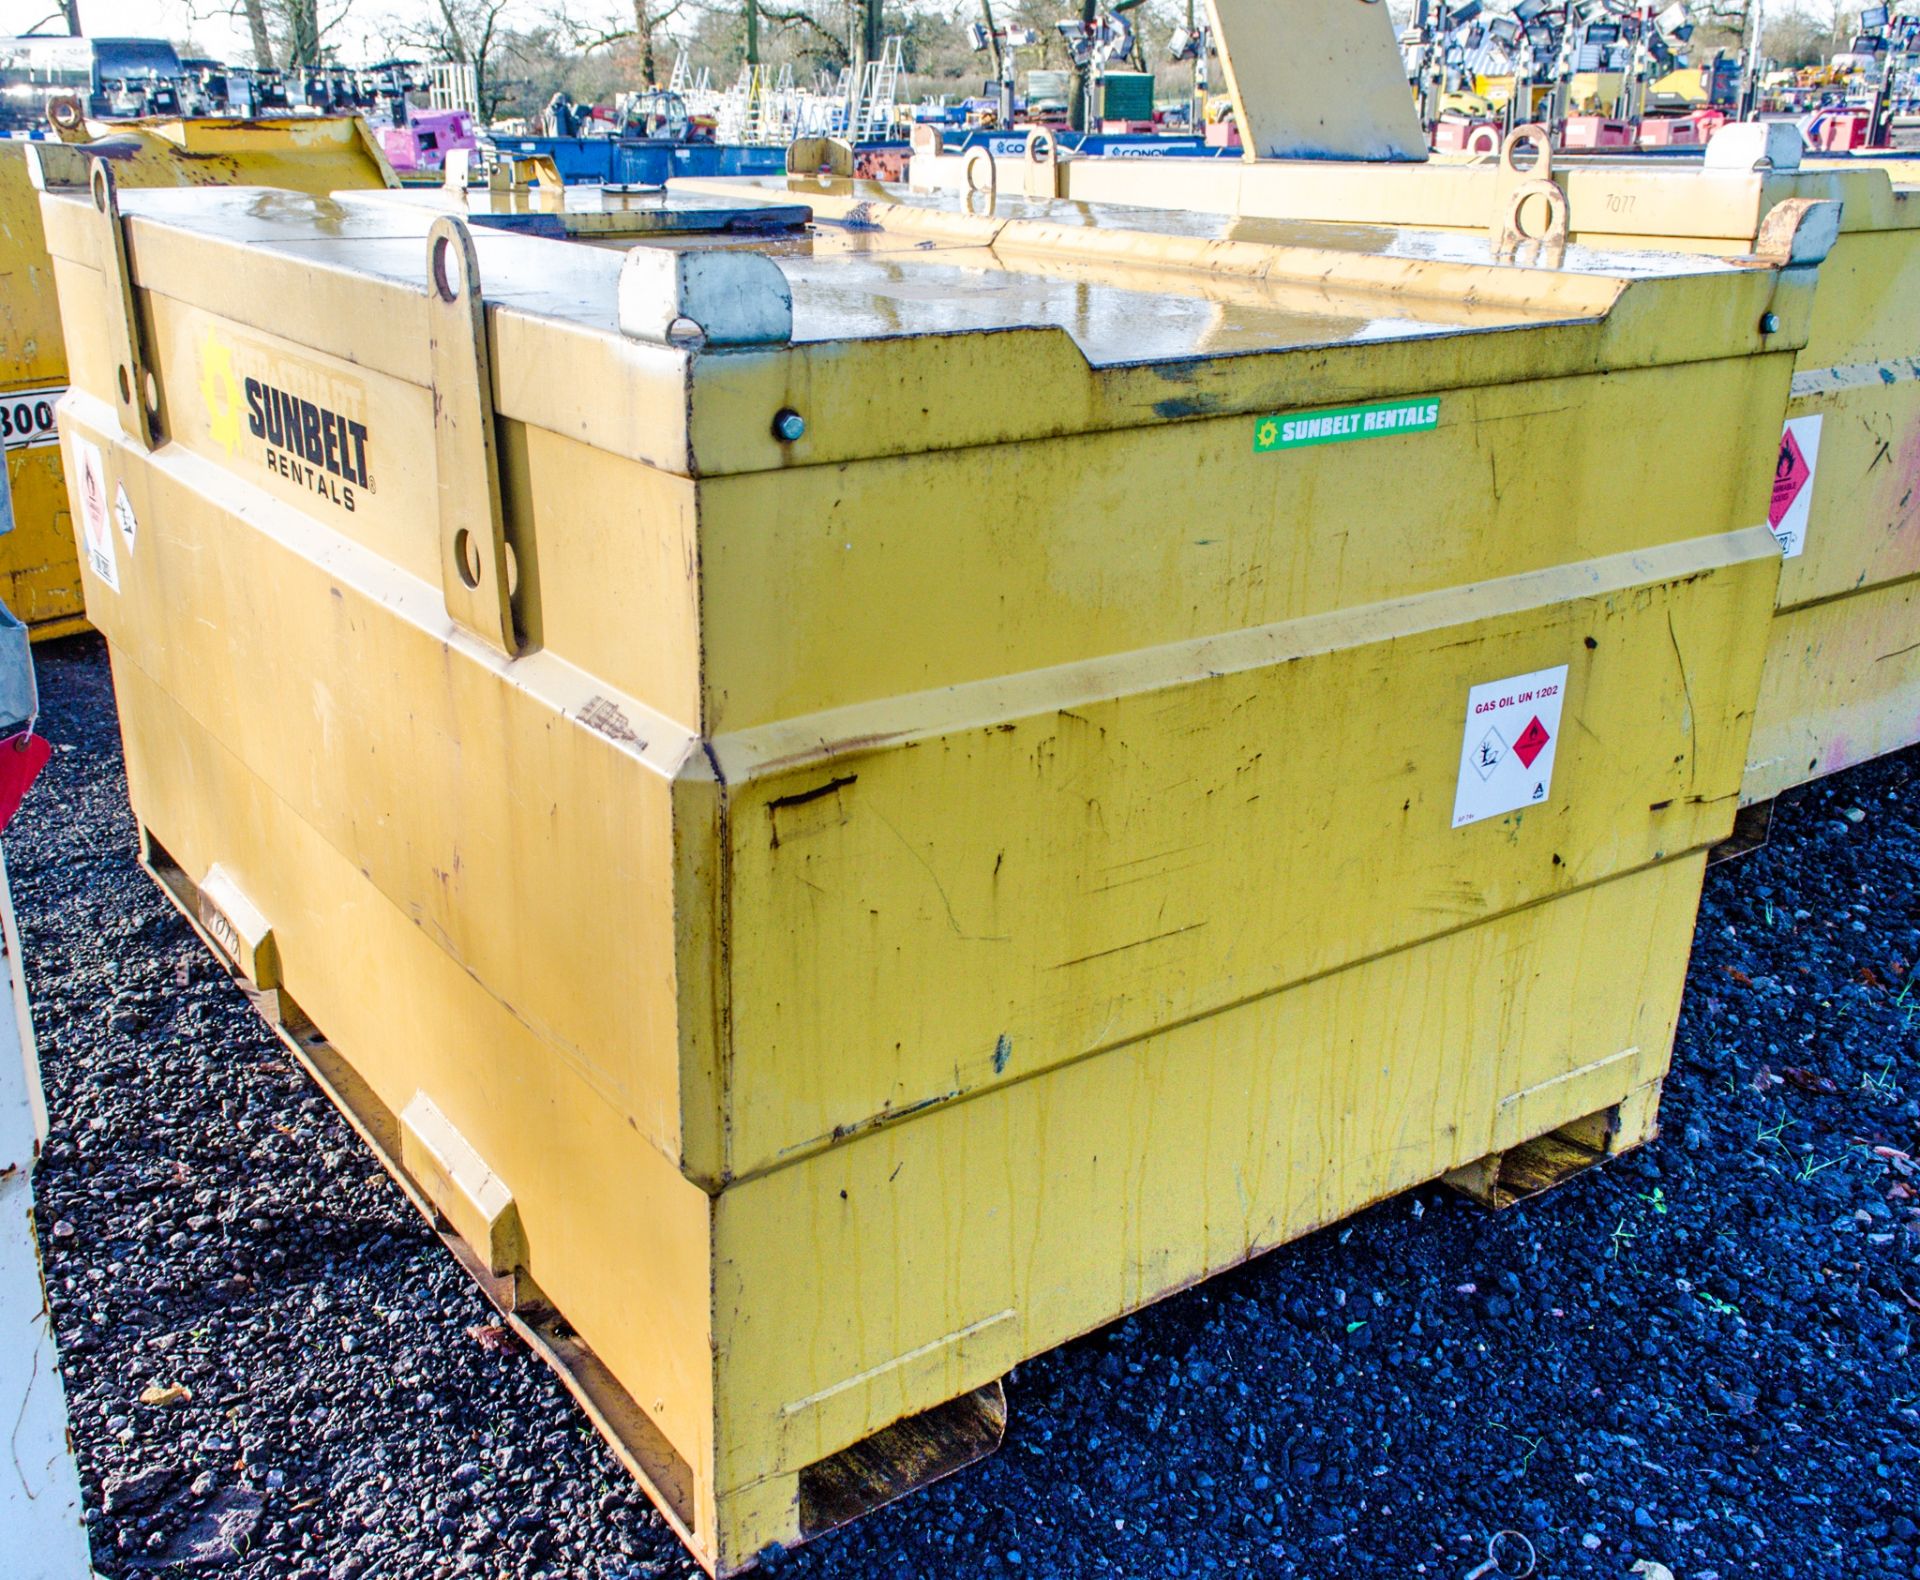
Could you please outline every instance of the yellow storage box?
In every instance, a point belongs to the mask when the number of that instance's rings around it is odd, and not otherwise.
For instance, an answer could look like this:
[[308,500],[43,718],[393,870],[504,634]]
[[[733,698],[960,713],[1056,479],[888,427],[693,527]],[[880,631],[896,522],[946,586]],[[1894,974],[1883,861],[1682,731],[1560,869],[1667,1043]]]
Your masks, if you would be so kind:
[[1005,1419],[998,1379],[1017,1361],[1376,1199],[1452,1170],[1496,1200],[1541,1177],[1541,1156],[1590,1162],[1652,1133],[1707,851],[1732,825],[1780,559],[1764,520],[1769,462],[1812,303],[1813,270],[1569,252],[1561,269],[1501,265],[1479,239],[1334,227],[1239,243],[1200,217],[1081,212],[1074,229],[778,180],[737,191],[742,218],[822,194],[815,226],[744,241],[712,210],[711,234],[626,251],[489,230],[400,201],[226,191],[46,194],[75,386],[59,421],[89,540],[88,611],[111,645],[133,801],[152,868],[592,1412],[706,1566],[728,1574],[992,1448]]

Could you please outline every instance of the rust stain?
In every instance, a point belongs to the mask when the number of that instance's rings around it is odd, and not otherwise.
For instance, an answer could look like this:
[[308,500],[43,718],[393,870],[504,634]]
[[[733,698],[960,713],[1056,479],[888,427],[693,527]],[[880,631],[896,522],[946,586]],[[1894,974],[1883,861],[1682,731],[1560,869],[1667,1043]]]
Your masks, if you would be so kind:
[[833,778],[822,784],[808,790],[777,797],[769,801],[768,808],[770,814],[784,808],[802,805],[834,793],[840,789],[856,783],[858,776],[850,774]]

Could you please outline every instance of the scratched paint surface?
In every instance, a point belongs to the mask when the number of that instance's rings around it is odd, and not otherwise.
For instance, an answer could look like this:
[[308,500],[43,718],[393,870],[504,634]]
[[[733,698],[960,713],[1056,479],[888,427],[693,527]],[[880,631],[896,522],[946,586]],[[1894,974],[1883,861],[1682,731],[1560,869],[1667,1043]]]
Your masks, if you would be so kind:
[[1774,621],[1755,719],[1743,799],[1752,803],[1768,799],[1789,787],[1902,747],[1920,731],[1920,582],[1908,580],[1778,615]]
[[[1675,553],[1660,577],[1638,556],[1617,588],[1580,598],[1581,575],[1553,576],[1441,610],[1425,602],[1167,655],[1157,677],[1144,660],[1034,675],[1023,685],[983,685],[899,706],[812,717],[830,765],[750,769],[746,741],[722,736],[715,748],[736,789],[732,802],[732,1024],[739,1055],[730,1169],[744,1175],[852,1129],[992,1084],[998,1038],[1012,1039],[1011,1074],[1022,1078],[1379,954],[1713,841],[1729,824],[1744,758],[1746,719],[1774,571],[1768,546],[1754,535],[1724,569]],[[1463,701],[1472,685],[1556,656],[1572,665],[1553,801],[1475,832],[1451,829]],[[777,798],[838,778],[830,798],[784,808]],[[841,732],[885,747],[833,749]],[[751,1058],[779,1078],[746,1080]]]

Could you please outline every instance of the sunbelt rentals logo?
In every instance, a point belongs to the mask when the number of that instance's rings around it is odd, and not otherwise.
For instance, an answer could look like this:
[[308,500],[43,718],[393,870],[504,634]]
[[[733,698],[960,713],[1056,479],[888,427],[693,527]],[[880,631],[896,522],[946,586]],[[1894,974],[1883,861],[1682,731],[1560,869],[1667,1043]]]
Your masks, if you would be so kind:
[[371,437],[365,414],[363,387],[315,367],[227,341],[210,329],[202,338],[200,388],[210,438],[231,456],[254,452],[270,471],[347,512],[355,512],[362,497],[375,491],[371,470]]

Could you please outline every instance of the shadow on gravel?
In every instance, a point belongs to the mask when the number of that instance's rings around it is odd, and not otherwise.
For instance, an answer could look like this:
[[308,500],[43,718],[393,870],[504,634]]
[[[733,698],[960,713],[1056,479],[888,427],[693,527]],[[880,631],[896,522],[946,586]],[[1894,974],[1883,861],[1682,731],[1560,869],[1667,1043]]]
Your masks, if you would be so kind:
[[[1433,1188],[1406,1195],[1018,1369],[1006,1447],[991,1461],[770,1566],[805,1576],[1463,1576],[1503,1527],[1530,1536],[1544,1577],[1625,1576],[1644,1558],[1687,1580],[1920,1576],[1920,1370],[1911,1351],[1920,1314],[1920,1071],[1916,1071],[1920,756],[1909,752],[1782,800],[1769,848],[1710,874],[1660,1141],[1612,1166],[1497,1218]],[[693,1567],[546,1370],[507,1336],[406,1203],[138,870],[103,646],[80,638],[38,652],[52,764],[6,837],[55,1128],[40,1179],[42,1228],[97,1561],[103,1575],[615,1577],[691,1574]]]

